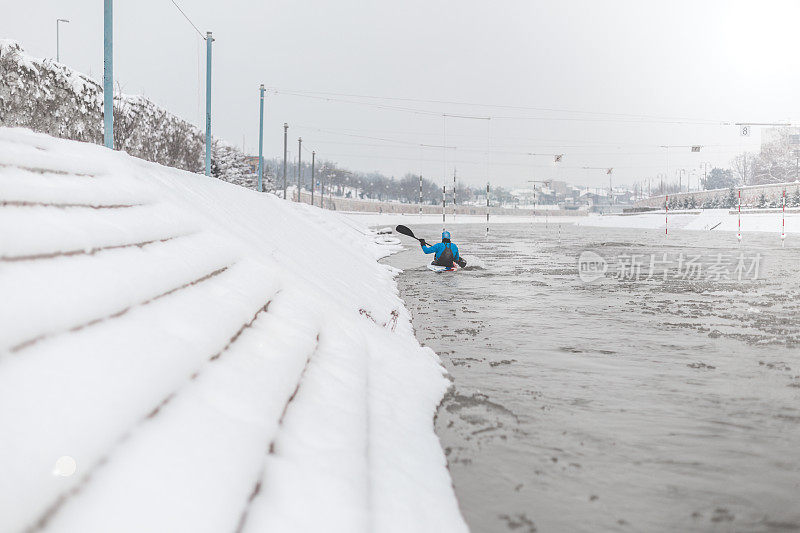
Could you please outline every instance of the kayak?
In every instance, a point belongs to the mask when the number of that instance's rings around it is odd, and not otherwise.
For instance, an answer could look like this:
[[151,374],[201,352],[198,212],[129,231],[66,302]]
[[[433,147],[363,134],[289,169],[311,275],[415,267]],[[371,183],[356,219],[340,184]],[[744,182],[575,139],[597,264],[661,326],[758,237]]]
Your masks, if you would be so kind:
[[437,273],[446,272],[453,272],[459,269],[458,264],[454,263],[452,267],[441,266],[439,265],[435,265],[432,263],[427,266],[429,270]]

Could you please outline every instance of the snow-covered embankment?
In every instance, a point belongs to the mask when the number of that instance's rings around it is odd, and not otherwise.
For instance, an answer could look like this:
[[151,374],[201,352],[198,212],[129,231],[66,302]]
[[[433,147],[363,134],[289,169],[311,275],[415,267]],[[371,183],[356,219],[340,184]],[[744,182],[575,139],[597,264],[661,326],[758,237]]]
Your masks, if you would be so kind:
[[388,251],[343,217],[208,178],[146,162],[90,144],[59,140],[22,130],[0,129],[0,466],[0,531],[447,531],[464,529],[431,418],[448,383],[434,353],[418,345],[389,268],[375,261]]
[[[728,209],[706,209],[700,210],[670,212],[668,216],[664,211],[627,215],[594,215],[575,220],[575,225],[611,228],[631,228],[664,230],[667,225],[670,231],[676,230],[719,231],[739,231],[739,215]],[[772,232],[779,236],[782,230],[788,233],[800,233],[800,213],[788,211],[784,215],[778,209],[767,212],[743,211],[741,215],[741,232]],[[781,224],[785,220],[785,227]]]

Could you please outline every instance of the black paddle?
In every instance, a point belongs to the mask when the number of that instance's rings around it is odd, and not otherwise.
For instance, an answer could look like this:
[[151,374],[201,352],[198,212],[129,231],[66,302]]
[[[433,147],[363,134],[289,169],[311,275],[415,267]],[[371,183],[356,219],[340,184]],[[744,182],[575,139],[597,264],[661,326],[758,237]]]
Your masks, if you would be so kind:
[[402,225],[398,225],[395,229],[398,233],[403,234],[410,237],[415,239],[424,244],[425,240],[416,237],[411,229],[406,226]]

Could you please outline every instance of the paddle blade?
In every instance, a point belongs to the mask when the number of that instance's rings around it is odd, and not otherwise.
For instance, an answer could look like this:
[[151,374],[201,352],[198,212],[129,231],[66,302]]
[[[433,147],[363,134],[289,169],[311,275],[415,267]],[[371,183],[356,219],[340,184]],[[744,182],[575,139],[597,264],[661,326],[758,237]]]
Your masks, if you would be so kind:
[[417,239],[414,234],[412,230],[406,226],[402,225],[398,225],[395,229],[398,233],[406,235],[415,239]]

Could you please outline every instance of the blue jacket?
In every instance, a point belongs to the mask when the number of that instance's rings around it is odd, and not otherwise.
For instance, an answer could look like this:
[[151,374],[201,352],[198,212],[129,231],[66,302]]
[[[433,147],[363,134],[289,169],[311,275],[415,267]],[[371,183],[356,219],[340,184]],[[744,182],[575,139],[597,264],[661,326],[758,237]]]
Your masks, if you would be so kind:
[[454,261],[459,259],[459,253],[457,245],[453,243],[447,243],[441,242],[432,246],[428,246],[422,245],[423,252],[427,254],[431,253],[435,253],[435,259],[438,260],[441,254],[444,250],[446,246],[450,247],[454,257]]

